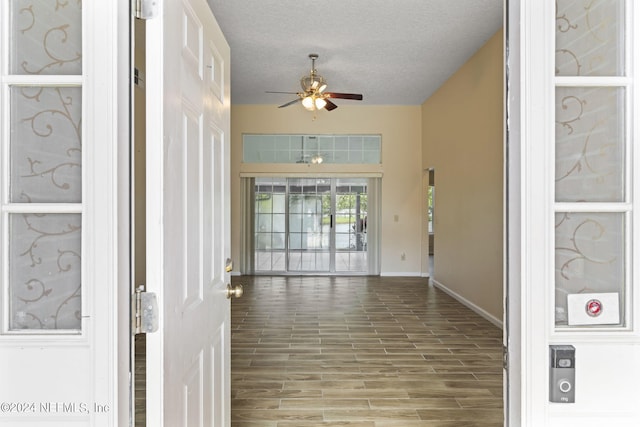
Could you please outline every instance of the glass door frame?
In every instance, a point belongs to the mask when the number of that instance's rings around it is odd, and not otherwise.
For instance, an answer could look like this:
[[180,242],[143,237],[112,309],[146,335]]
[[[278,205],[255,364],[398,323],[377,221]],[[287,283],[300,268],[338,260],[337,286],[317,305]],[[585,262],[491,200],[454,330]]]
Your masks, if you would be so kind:
[[[335,233],[333,225],[333,207],[335,203],[334,182],[333,178],[313,178],[288,178],[286,187],[285,246],[286,256],[285,271],[289,273],[319,273],[324,274],[333,272],[335,253]],[[293,211],[292,206],[292,201],[298,198],[294,196],[299,196],[302,204],[299,210]],[[324,224],[327,219],[329,220],[328,239],[325,247],[324,230]],[[299,254],[299,260],[295,263],[299,265],[299,269],[292,269],[294,254]],[[325,212],[325,198],[328,194],[329,197],[329,213]],[[299,182],[300,192],[291,192],[292,187],[297,188],[295,181]],[[310,192],[305,189],[311,185],[315,188],[315,192]],[[324,189],[327,185],[324,181],[328,181],[328,192],[324,191],[320,192],[320,187]],[[314,269],[303,267],[311,263],[315,265]],[[296,231],[292,230],[292,223],[299,226]],[[314,195],[316,199],[308,202],[308,198]],[[312,261],[308,254],[314,254]],[[324,261],[324,255],[328,255],[328,259]],[[315,203],[315,209],[311,206]]]
[[[348,178],[332,177],[328,178],[310,177],[283,178],[276,177],[267,179],[270,183],[260,184],[260,178],[255,178],[253,197],[256,204],[251,211],[254,226],[252,251],[254,252],[253,263],[254,274],[276,273],[281,274],[368,274],[369,253],[366,236],[367,228],[366,210],[370,185],[368,178]],[[307,233],[300,232],[300,242],[292,242],[292,220],[302,227],[310,224],[305,222],[304,202],[299,212],[291,212],[291,194],[312,194],[300,187],[300,191],[291,192],[292,184],[296,180],[304,185],[309,185],[312,180],[317,189],[313,194],[327,194],[318,192],[319,184],[322,180],[329,181],[320,185],[324,186],[329,185],[329,210],[325,205],[321,195],[319,210],[316,203],[316,209],[307,214],[319,216],[311,221],[319,219],[321,229],[314,234],[320,234],[319,248],[323,252],[328,254],[328,260],[318,263],[317,252],[313,258],[314,267],[319,266],[323,268],[301,268],[292,270],[291,254],[298,250],[301,263],[304,256],[302,241]],[[340,184],[340,180],[354,180],[361,180],[354,185],[365,190],[358,193],[364,196],[364,200],[356,195],[353,200],[347,199],[340,210],[337,205],[340,197],[352,193],[338,193],[338,189],[348,185],[350,189],[354,184]],[[284,225],[284,230],[274,230],[274,216],[281,216],[277,221],[279,225]],[[347,260],[347,268],[340,269],[337,262],[338,257]],[[259,255],[260,247],[269,248],[270,253],[268,257]],[[284,261],[273,259],[277,249],[283,252]],[[322,237],[326,221],[329,222],[329,236]],[[345,232],[338,232],[338,221],[347,227]],[[361,263],[361,267],[354,271],[351,266],[352,261]],[[280,188],[284,185],[284,191],[275,192],[275,181]],[[346,239],[345,247],[337,248],[338,242]],[[276,202],[275,195],[284,196],[284,201]],[[261,202],[268,206],[269,212],[262,211]],[[269,262],[269,268],[258,269],[265,262]],[[271,193],[264,190],[272,185]],[[274,270],[276,263],[283,267]],[[301,215],[298,221],[292,215]],[[260,194],[272,194],[269,198]],[[355,259],[353,253],[360,254]],[[327,252],[322,250],[326,246]]]

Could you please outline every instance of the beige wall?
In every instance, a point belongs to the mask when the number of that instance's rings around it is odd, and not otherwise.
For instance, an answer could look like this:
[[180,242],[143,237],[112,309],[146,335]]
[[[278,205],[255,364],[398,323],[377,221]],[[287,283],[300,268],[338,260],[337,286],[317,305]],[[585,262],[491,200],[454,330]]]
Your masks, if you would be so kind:
[[503,51],[502,30],[495,35],[433,95],[422,105],[422,168],[435,168],[435,248],[433,280],[497,319],[502,321],[503,305],[503,246]]
[[[320,111],[316,116],[297,105],[279,110],[276,105],[233,105],[231,112],[231,203],[232,223],[231,238],[233,259],[240,260],[240,172],[273,172],[321,174],[326,173],[371,172],[382,173],[381,246],[381,273],[388,275],[420,275],[421,242],[420,238],[421,222],[421,135],[420,106],[366,106],[348,105],[351,101],[336,102],[341,106],[332,112]],[[263,134],[380,134],[382,138],[382,165],[305,165],[301,164],[277,165],[241,164],[242,137],[244,133]],[[406,255],[406,260],[400,260],[403,251]]]

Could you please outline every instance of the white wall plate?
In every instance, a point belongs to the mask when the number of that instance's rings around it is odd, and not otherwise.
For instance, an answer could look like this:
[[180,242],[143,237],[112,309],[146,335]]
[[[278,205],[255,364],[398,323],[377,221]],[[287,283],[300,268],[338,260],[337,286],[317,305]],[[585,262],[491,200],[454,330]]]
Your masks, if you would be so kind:
[[577,325],[607,325],[620,323],[619,306],[619,293],[582,293],[580,294],[570,294],[567,296],[568,312],[568,323],[570,326]]

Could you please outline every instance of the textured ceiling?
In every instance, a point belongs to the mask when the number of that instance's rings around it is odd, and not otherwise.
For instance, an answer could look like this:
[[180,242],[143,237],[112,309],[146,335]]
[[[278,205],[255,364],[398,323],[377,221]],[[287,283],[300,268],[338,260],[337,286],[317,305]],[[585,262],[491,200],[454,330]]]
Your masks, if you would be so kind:
[[294,99],[296,95],[268,94],[264,91],[300,91],[300,77],[308,74],[311,68],[310,53],[320,54],[315,68],[328,82],[328,91],[364,94],[364,101],[336,100],[337,105],[356,103],[370,105],[420,105],[483,45],[502,25],[504,0],[217,0],[207,0],[231,48],[232,104],[281,104]]

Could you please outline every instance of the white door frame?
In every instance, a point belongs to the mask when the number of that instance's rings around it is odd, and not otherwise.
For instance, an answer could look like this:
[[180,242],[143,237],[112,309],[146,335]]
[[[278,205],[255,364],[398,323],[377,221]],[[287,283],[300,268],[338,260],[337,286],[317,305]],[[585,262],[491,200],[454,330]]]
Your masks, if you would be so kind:
[[520,311],[522,300],[520,284],[521,266],[521,208],[520,203],[521,193],[520,186],[521,178],[520,125],[521,121],[520,50],[520,0],[505,0],[505,101],[504,116],[505,140],[504,157],[505,161],[504,198],[505,214],[504,233],[504,302],[504,327],[503,338],[508,357],[506,362],[508,367],[505,371],[503,385],[505,420],[505,426],[519,426],[521,413],[520,397],[521,393],[521,337],[522,331]]
[[[637,405],[637,385],[640,374],[637,361],[640,356],[640,324],[639,320],[640,294],[632,285],[626,301],[629,316],[626,327],[591,329],[556,328],[553,298],[554,282],[554,213],[557,208],[554,195],[554,162],[553,143],[555,138],[556,83],[560,87],[554,72],[555,28],[555,6],[552,0],[506,0],[507,67],[506,94],[506,134],[505,157],[507,165],[506,177],[505,272],[505,344],[510,352],[508,378],[505,382],[506,425],[527,427],[552,426],[639,425],[640,411]],[[576,344],[576,404],[549,403],[549,344]],[[638,86],[629,84],[625,97],[634,101],[625,105],[626,124],[631,126],[631,138],[636,138],[640,123],[637,106],[640,93]],[[637,210],[633,206],[628,217],[632,232],[625,247],[631,254],[627,271],[631,273],[638,268],[636,245],[640,240]],[[631,25],[640,22],[640,11],[636,2],[627,2],[626,27],[626,41],[637,47],[640,39]],[[617,81],[637,80],[640,58],[626,53],[625,62],[631,71]],[[640,151],[631,139],[626,168],[640,164]],[[632,174],[629,206],[640,197],[637,174]],[[591,85],[600,86],[602,79],[592,78]]]
[[540,166],[547,164],[548,152],[532,141],[547,141],[554,136],[548,134],[549,128],[539,123],[553,123],[553,112],[545,107],[552,104],[549,93],[531,88],[550,87],[550,73],[544,73],[544,64],[549,64],[544,49],[531,47],[549,41],[554,35],[553,28],[534,35],[531,28],[544,21],[549,11],[541,2],[534,5],[532,1],[506,0],[506,43],[508,55],[506,59],[506,137],[505,158],[507,162],[506,196],[505,253],[507,257],[505,264],[505,344],[508,350],[508,369],[505,380],[505,423],[509,426],[529,426],[544,425],[547,410],[541,403],[547,391],[546,363],[541,367],[533,367],[533,361],[545,361],[548,348],[547,323],[539,321],[539,309],[547,305],[546,292],[535,291],[543,286],[549,286],[545,269],[536,267],[547,265],[548,254],[543,249],[549,247],[548,236],[552,226],[545,221],[548,210],[547,195],[540,192],[540,186],[548,188],[548,178]]
[[119,226],[117,233],[118,246],[117,259],[118,268],[116,278],[117,282],[117,309],[116,313],[118,321],[116,326],[117,340],[117,381],[116,388],[118,408],[117,426],[132,426],[133,402],[131,398],[133,391],[131,356],[132,351],[131,326],[131,296],[134,288],[132,259],[133,255],[132,240],[133,227],[132,208],[133,183],[131,163],[133,146],[132,141],[132,118],[131,103],[133,87],[132,76],[132,54],[131,47],[133,34],[131,4],[130,0],[105,1],[115,9],[114,14],[116,21],[115,25],[114,50],[114,77],[111,81],[114,93],[117,99],[115,103],[117,124],[116,131],[118,146],[116,164],[118,202],[116,212]]
[[[76,77],[10,75],[1,83],[9,85],[62,85],[81,86],[83,91],[83,169],[88,177],[83,180],[83,265],[88,266],[81,274],[84,283],[82,333],[77,335],[6,334],[2,336],[0,352],[5,363],[12,354],[26,354],[29,348],[41,352],[67,345],[66,356],[79,349],[88,352],[81,359],[89,372],[75,370],[78,366],[72,366],[68,384],[63,381],[53,383],[50,379],[63,374],[56,371],[58,359],[48,361],[51,366],[41,365],[42,376],[37,376],[33,365],[21,364],[22,359],[7,367],[13,378],[4,377],[6,395],[2,400],[33,404],[31,413],[11,414],[1,422],[13,425],[59,425],[71,422],[78,425],[108,426],[129,424],[129,284],[130,280],[129,239],[129,125],[129,24],[131,5],[129,0],[118,0],[106,2],[87,2],[83,7],[83,72]],[[0,52],[7,59],[10,47],[8,17],[3,22]],[[79,378],[87,383],[88,391],[76,389],[69,385]],[[50,409],[49,401],[68,405],[63,410]],[[34,376],[28,382],[37,386],[30,388],[21,371]],[[79,393],[85,393],[73,402],[64,400]],[[10,104],[3,88],[3,107]],[[8,13],[8,2],[3,2],[1,10]],[[94,412],[94,404],[100,404],[100,413]],[[8,140],[10,133],[7,129],[2,136]]]

